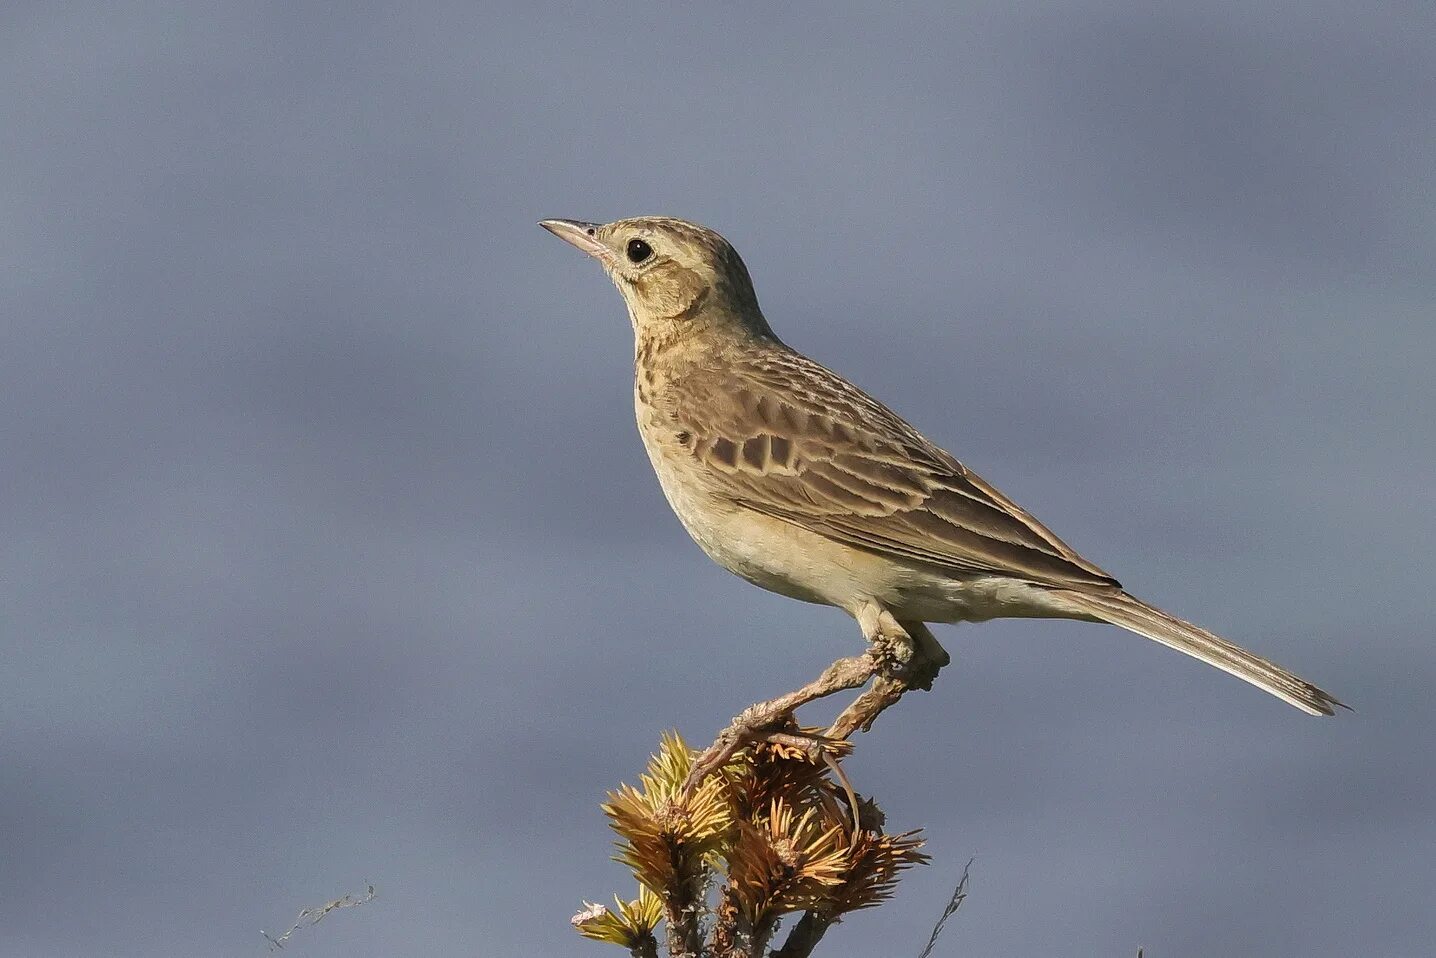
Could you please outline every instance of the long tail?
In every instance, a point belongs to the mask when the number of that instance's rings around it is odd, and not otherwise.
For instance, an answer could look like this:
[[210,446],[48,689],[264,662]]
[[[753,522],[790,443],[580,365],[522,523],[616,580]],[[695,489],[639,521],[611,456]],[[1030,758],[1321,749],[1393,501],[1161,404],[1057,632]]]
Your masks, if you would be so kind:
[[1090,593],[1055,589],[1053,594],[1086,616],[1124,628],[1203,661],[1254,685],[1312,715],[1333,715],[1335,707],[1348,708],[1330,694],[1267,660],[1243,649],[1195,625],[1172,616],[1124,592]]

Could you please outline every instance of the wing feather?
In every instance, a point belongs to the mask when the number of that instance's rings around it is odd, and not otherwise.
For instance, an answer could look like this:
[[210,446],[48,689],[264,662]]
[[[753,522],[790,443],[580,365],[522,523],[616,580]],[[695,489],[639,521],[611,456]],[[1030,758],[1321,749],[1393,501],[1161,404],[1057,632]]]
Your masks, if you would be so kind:
[[684,376],[684,388],[670,393],[669,415],[679,429],[694,435],[688,450],[706,467],[700,472],[711,494],[857,548],[961,576],[1004,575],[1062,587],[1116,587],[1115,579],[1077,554],[1037,520],[934,444],[886,407],[821,366],[795,353],[773,351],[740,363],[695,370]]

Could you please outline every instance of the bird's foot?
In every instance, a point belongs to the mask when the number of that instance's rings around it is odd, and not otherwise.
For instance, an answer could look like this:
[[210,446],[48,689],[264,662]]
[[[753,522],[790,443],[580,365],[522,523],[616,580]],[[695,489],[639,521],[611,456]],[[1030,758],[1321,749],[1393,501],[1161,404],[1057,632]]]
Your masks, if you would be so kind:
[[916,648],[905,631],[890,632],[886,628],[875,632],[870,642],[869,654],[872,656],[880,674],[898,677],[907,675],[917,663]]
[[859,609],[856,618],[870,644],[869,653],[875,664],[878,674],[872,686],[842,712],[825,733],[830,737],[844,740],[857,731],[868,731],[882,711],[894,704],[909,690],[930,690],[941,668],[950,663],[950,657],[922,622],[901,623],[888,611],[872,603]]
[[922,622],[901,623],[889,611],[871,604],[859,610],[857,620],[869,644],[869,654],[874,657],[882,674],[916,689],[929,690],[940,669],[950,661],[950,657]]
[[930,691],[942,667],[947,664],[947,660],[938,662],[917,655],[897,677],[902,679],[910,690]]

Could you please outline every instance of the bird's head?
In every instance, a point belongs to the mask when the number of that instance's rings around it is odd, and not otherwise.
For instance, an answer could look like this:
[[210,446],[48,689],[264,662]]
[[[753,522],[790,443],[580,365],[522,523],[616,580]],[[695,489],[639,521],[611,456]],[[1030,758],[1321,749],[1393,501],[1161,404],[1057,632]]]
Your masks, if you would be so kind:
[[769,333],[759,310],[748,271],[733,247],[720,234],[696,224],[672,218],[651,216],[622,219],[603,224],[557,219],[541,221],[540,225],[599,261],[624,297],[637,333],[657,332],[703,320],[704,324],[742,328],[752,332]]

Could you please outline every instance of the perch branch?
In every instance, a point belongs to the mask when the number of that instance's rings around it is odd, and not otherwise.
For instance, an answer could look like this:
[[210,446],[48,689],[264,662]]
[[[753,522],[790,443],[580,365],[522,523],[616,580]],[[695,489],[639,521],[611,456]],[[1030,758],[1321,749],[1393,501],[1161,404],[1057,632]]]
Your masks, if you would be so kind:
[[683,794],[689,797],[706,776],[728,762],[737,751],[749,742],[764,738],[766,733],[790,734],[775,728],[800,706],[838,692],[863,686],[883,668],[877,656],[868,652],[861,655],[841,659],[833,663],[815,680],[797,690],[749,707],[733,719],[731,723],[695,761],[685,783]]
[[832,920],[812,911],[804,913],[802,917],[794,926],[781,949],[772,953],[772,958],[807,958],[816,947],[831,924]]

